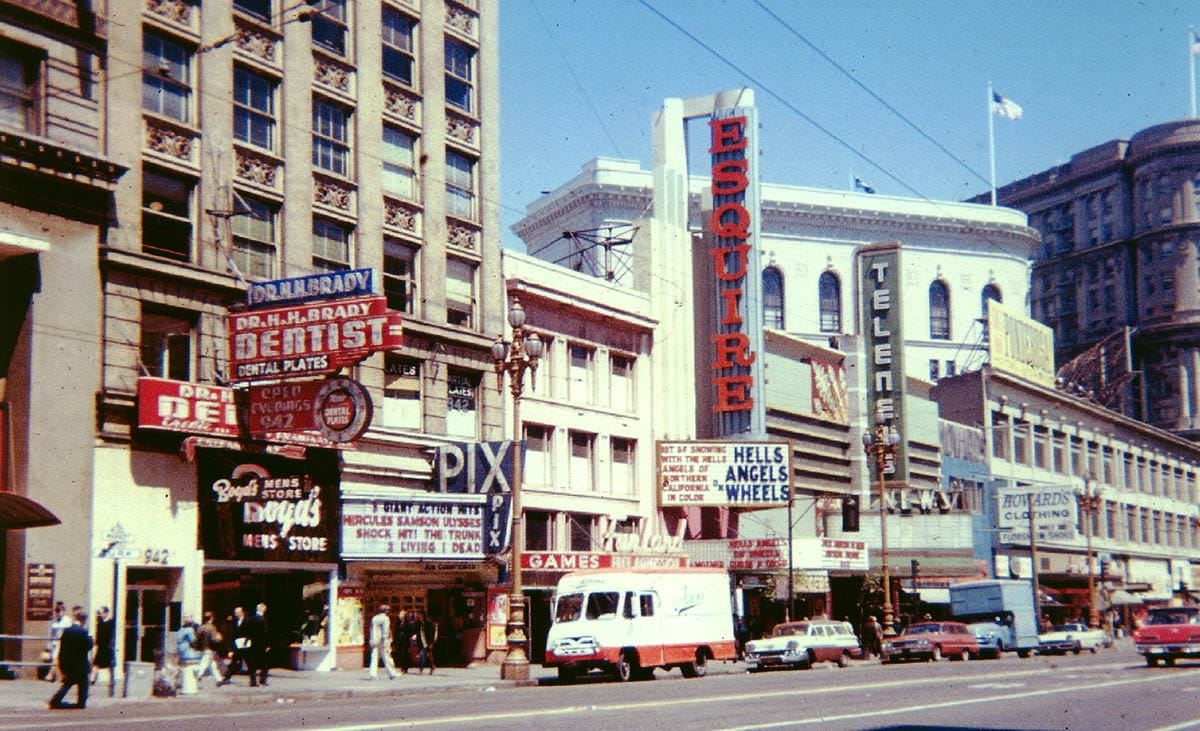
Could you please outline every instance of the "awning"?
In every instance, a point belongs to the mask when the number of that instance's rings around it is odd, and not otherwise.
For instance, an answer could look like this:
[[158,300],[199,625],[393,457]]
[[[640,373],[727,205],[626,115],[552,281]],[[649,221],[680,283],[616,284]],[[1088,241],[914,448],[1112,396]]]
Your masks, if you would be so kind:
[[20,529],[56,525],[62,523],[54,514],[38,503],[26,497],[11,492],[0,492],[0,530]]
[[1110,606],[1138,605],[1143,603],[1143,599],[1123,589],[1117,589],[1110,593],[1108,602]]

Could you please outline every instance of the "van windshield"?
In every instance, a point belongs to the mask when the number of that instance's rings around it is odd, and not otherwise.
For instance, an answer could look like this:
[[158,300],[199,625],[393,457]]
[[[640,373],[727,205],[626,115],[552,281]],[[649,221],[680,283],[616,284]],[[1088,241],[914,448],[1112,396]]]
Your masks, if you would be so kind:
[[610,617],[615,617],[618,609],[620,596],[618,592],[594,592],[588,595],[587,608],[586,615],[587,619],[598,619]]
[[583,599],[583,593],[574,593],[560,596],[557,601],[555,621],[561,623],[575,621],[579,619],[582,613]]

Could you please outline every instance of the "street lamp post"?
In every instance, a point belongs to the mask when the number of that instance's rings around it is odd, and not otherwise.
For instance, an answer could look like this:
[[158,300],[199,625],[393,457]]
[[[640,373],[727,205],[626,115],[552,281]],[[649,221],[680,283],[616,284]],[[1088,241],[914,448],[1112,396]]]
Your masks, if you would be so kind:
[[512,580],[507,627],[507,652],[501,668],[501,679],[528,682],[530,675],[530,663],[526,650],[527,638],[525,634],[526,606],[521,583],[521,551],[523,544],[521,495],[522,473],[522,436],[520,414],[520,402],[523,391],[525,372],[529,372],[532,386],[539,358],[543,355],[543,342],[533,331],[525,327],[526,313],[515,297],[508,311],[508,321],[512,330],[512,342],[505,342],[501,333],[491,348],[499,391],[503,391],[505,372],[509,377],[510,392],[513,398],[513,470],[510,537],[512,561]]
[[1102,490],[1099,486],[1095,486],[1089,478],[1085,476],[1083,488],[1076,491],[1076,497],[1080,511],[1083,515],[1083,520],[1085,531],[1087,559],[1088,616],[1089,626],[1094,627],[1099,627],[1099,618],[1096,593],[1093,549],[1092,540],[1092,529],[1094,517],[1099,511],[1102,504]]
[[881,564],[884,599],[882,611],[884,634],[890,636],[895,634],[889,567],[889,557],[887,540],[885,471],[889,458],[894,459],[900,440],[900,435],[894,427],[886,424],[882,412],[875,413],[875,424],[873,432],[869,431],[863,433],[863,444],[865,453],[873,459],[878,477],[878,486],[881,534]]

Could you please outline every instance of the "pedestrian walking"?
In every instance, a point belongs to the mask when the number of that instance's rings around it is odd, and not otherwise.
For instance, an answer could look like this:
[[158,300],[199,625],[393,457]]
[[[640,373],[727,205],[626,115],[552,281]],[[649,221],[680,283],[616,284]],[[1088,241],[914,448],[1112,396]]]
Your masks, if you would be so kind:
[[104,681],[111,684],[113,677],[115,622],[107,606],[103,606],[96,612],[95,645],[95,651],[93,661],[93,668],[92,685],[100,681],[102,673],[106,676]]
[[223,642],[223,637],[215,625],[215,618],[213,612],[207,610],[203,615],[203,622],[196,631],[196,647],[200,652],[201,656],[197,668],[197,685],[207,675],[211,675],[219,686],[221,682],[222,674],[220,664],[220,647]]
[[[87,613],[80,607],[75,607],[72,614],[73,622],[64,629],[59,639],[60,645],[58,656],[59,670],[62,676],[62,684],[48,703],[50,709],[76,708],[81,709],[86,707],[88,697],[90,666],[89,658],[93,645],[93,639],[86,629]],[[76,686],[77,702],[73,705],[62,703],[71,686]]]
[[418,629],[416,619],[419,612],[414,611],[402,612],[399,624],[399,629],[395,640],[401,673],[406,675],[413,666],[419,654],[419,648],[417,644],[416,634]]
[[418,670],[419,674],[423,672],[427,664],[431,675],[435,669],[434,651],[438,636],[438,626],[435,621],[424,613],[420,612],[418,617],[417,630],[418,647],[420,652],[418,664]]
[[249,620],[249,636],[251,644],[248,656],[252,663],[250,670],[251,674],[251,685],[254,685],[254,673],[258,672],[258,685],[267,686],[268,672],[269,672],[270,634],[266,616],[267,612],[267,605],[261,602],[256,605],[256,615]]
[[50,638],[46,648],[50,655],[50,669],[46,677],[49,682],[57,682],[60,678],[58,664],[61,637],[65,630],[72,625],[72,619],[67,613],[65,605],[62,601],[56,601],[54,609],[54,618],[49,627]]
[[874,615],[869,615],[863,626],[861,634],[864,652],[868,655],[881,655],[882,645],[883,628]]
[[252,639],[250,632],[250,619],[246,617],[243,607],[238,606],[233,609],[232,622],[232,643],[229,655],[229,661],[226,667],[222,680],[217,683],[218,687],[229,683],[233,675],[241,668],[245,668],[250,676],[250,683],[251,687],[257,686],[257,677],[251,668],[250,654]]
[[181,694],[194,694],[198,687],[196,680],[196,673],[202,654],[196,646],[197,642],[196,626],[190,615],[184,615],[179,629],[176,636],[177,656],[179,665],[179,677],[176,687]]
[[392,655],[392,632],[391,619],[389,612],[390,607],[386,604],[381,604],[370,622],[369,635],[369,646],[370,646],[368,679],[375,680],[378,676],[378,666],[381,661],[384,665],[390,679],[395,679],[397,674]]

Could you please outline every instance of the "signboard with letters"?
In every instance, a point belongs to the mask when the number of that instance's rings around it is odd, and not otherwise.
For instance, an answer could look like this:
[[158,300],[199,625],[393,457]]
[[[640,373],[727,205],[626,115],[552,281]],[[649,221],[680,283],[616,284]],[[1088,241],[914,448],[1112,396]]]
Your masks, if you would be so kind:
[[373,408],[369,393],[357,382],[343,376],[322,380],[286,381],[273,384],[251,386],[248,390],[248,413],[250,434],[255,437],[276,432],[317,432],[326,441],[341,443],[351,441],[359,437],[369,424]]
[[1049,388],[1055,388],[1054,334],[1050,327],[1014,312],[994,299],[987,303],[988,344],[990,365],[995,369],[1009,373]]
[[785,506],[789,500],[791,475],[791,451],[786,442],[671,442],[657,442],[660,506]]
[[388,310],[386,298],[382,295],[368,295],[316,303],[297,304],[233,313],[228,316],[230,371],[233,381],[264,380],[332,374],[341,368],[356,364],[373,352],[398,349],[402,343],[401,313]]
[[[784,538],[750,538],[750,539],[704,540],[689,541],[686,546],[692,565],[724,568],[731,571],[767,573],[787,572],[788,566],[788,540]],[[793,538],[791,567],[795,570],[836,570],[867,571],[869,566],[868,550],[864,541],[811,536]]]
[[25,595],[25,620],[30,621],[47,621],[53,619],[54,589],[56,572],[54,564],[40,563],[27,564],[26,590]]
[[361,269],[322,273],[299,277],[262,282],[251,283],[247,292],[247,306],[254,308],[286,303],[365,295],[373,293],[372,278],[372,269]]
[[482,499],[474,496],[450,499],[440,496],[436,499],[387,499],[343,498],[341,513],[342,556],[347,559],[480,560],[484,555],[484,504]]
[[996,490],[997,508],[997,526],[1000,530],[1000,541],[1004,543],[1028,543],[1030,539],[1030,507],[1032,504],[1033,520],[1038,532],[1038,539],[1045,541],[1074,541],[1078,536],[1077,528],[1078,522],[1077,502],[1074,489],[1069,486],[1057,485],[1001,487]]
[[[886,243],[860,247],[857,251],[857,260],[860,295],[861,329],[867,352],[864,360],[866,375],[868,416],[873,421],[877,414],[882,417],[884,424],[899,431],[901,439],[894,452],[888,454],[883,469],[883,479],[890,481],[903,481],[907,479],[907,454],[905,420],[906,413],[903,322],[901,308],[901,252],[899,243]],[[873,473],[878,470],[872,463],[869,468]],[[879,480],[879,475],[873,474],[872,481]]]
[[338,561],[338,486],[336,460],[311,458],[301,461],[272,455],[209,449],[197,449],[197,491],[199,504],[201,545],[208,559],[253,561],[332,563]]
[[487,495],[484,504],[485,542],[483,552],[490,555],[502,552],[508,548],[510,542],[512,482],[513,476],[512,441],[507,440],[494,442],[458,443],[439,446],[434,467],[433,481],[438,492],[446,493]]
[[585,569],[616,568],[624,569],[635,568],[675,568],[687,566],[687,556],[680,554],[637,554],[590,552],[560,552],[527,551],[520,553],[522,569],[549,571],[571,571]]
[[144,429],[154,429],[222,437],[237,437],[239,433],[237,410],[234,390],[226,387],[148,377],[138,378],[138,427]]

